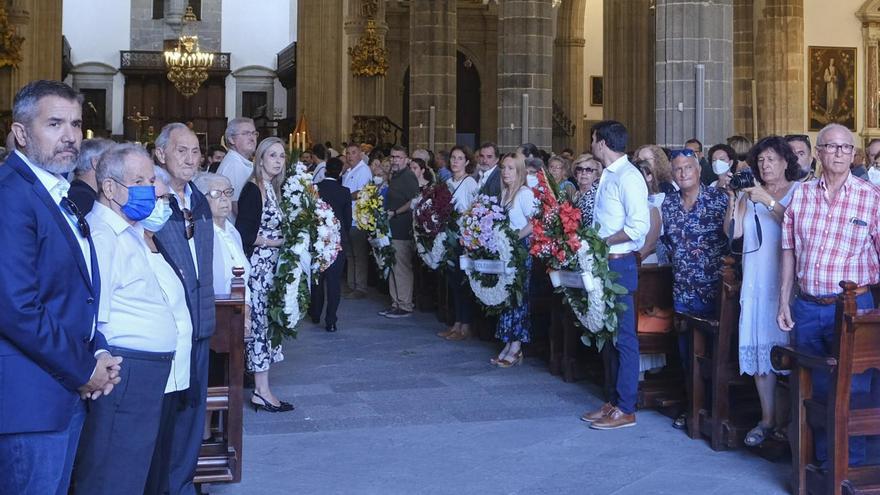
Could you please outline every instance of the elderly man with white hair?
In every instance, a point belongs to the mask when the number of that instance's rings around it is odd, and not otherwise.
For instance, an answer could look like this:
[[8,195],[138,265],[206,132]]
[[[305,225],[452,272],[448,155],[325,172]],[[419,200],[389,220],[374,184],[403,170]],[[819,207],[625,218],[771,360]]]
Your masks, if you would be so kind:
[[[858,285],[856,303],[858,309],[870,309],[875,306],[869,287],[880,282],[880,188],[867,181],[856,178],[850,171],[855,147],[852,132],[839,124],[829,124],[818,133],[816,147],[823,172],[818,180],[805,183],[793,193],[791,202],[783,217],[782,234],[782,259],[778,325],[784,331],[794,331],[794,339],[799,347],[818,356],[830,355],[835,327],[835,297],[842,291],[840,281],[852,281]],[[853,376],[851,387],[853,396],[869,394],[878,377],[877,369]],[[860,465],[865,459],[865,437],[851,437],[849,441],[849,465]],[[827,371],[814,370],[812,377],[814,398],[821,400],[827,395],[830,379]],[[824,465],[827,461],[827,433],[817,427],[814,431],[815,456]]]
[[217,169],[217,173],[228,178],[234,190],[232,199],[230,219],[234,220],[238,213],[238,200],[242,189],[253,173],[253,156],[255,152],[259,135],[251,118],[239,117],[229,121],[224,135],[228,151]]

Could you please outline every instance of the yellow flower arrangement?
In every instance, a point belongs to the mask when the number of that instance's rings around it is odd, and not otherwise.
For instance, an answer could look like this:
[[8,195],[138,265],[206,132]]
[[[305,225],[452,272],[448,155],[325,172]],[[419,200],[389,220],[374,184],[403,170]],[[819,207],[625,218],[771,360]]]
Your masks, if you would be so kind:
[[361,189],[355,204],[355,218],[358,228],[368,233],[372,233],[377,230],[378,217],[385,213],[382,209],[382,199],[379,194],[378,189],[373,183],[369,183]]

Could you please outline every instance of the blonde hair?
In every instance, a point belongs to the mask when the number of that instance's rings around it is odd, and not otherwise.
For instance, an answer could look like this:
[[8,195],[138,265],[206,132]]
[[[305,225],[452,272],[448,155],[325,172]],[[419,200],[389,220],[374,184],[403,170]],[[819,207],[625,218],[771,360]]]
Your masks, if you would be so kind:
[[[279,137],[270,137],[261,141],[257,147],[254,156],[253,167],[253,171],[249,180],[258,186],[262,192],[264,187],[263,166],[263,156],[272,145],[277,144],[281,145],[284,150],[284,143]],[[281,197],[281,188],[286,178],[286,164],[278,175],[271,180],[272,187],[279,201]]]
[[501,201],[503,205],[512,202],[520,188],[526,184],[526,177],[527,173],[525,159],[524,155],[517,152],[505,154],[499,161],[503,168],[504,161],[508,159],[513,160],[516,172],[516,176],[513,184],[509,189],[502,180],[501,189],[502,194]]
[[634,156],[636,162],[642,150],[648,150],[653,157],[652,174],[658,183],[667,182],[672,182],[672,174],[671,165],[664,150],[656,145],[650,144],[642,146],[635,151]]

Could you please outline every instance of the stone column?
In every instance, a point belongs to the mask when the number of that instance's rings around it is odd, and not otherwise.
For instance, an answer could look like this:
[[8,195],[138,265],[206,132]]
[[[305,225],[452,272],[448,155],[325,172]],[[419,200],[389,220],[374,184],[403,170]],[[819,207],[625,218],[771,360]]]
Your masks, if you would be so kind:
[[805,129],[805,78],[804,15],[803,0],[756,0],[756,13],[760,13],[757,22],[757,29],[755,45],[755,75],[757,90],[758,116],[758,137],[773,134],[803,133]]
[[409,144],[411,149],[430,148],[430,108],[434,106],[435,120],[433,150],[447,150],[456,144],[456,76],[457,0],[410,0],[410,47]]
[[498,41],[498,144],[502,151],[511,151],[522,143],[523,94],[528,94],[528,141],[543,149],[549,150],[552,145],[552,113],[553,29],[551,0],[504,0],[499,3]]
[[385,18],[385,1],[373,0],[349,0],[344,24],[345,40],[345,50],[344,75],[348,82],[347,86],[348,94],[344,96],[347,103],[342,112],[343,125],[347,136],[351,132],[353,121],[353,116],[385,116],[385,75],[379,75],[368,77],[354,76],[351,72],[350,67],[351,59],[348,54],[348,49],[355,46],[364,34],[368,23],[368,12],[374,13],[375,33],[381,46],[385,45],[385,38],[388,28]]
[[749,137],[754,140],[753,97],[752,85],[754,78],[755,61],[754,56],[754,0],[734,0],[733,29],[734,61],[734,133]]
[[[349,59],[343,48],[343,0],[298,0],[297,24],[298,28],[296,90],[296,110],[306,117],[313,137],[323,142],[329,140],[338,147],[342,141],[348,141],[348,134],[343,127],[350,127],[350,119],[343,124],[342,113],[345,101],[343,97],[343,86],[349,65]],[[289,115],[296,121],[300,115]]]
[[603,54],[604,94],[603,113],[605,118],[617,120],[627,126],[630,134],[630,148],[634,149],[643,144],[655,142],[655,94],[654,71],[655,20],[652,0],[604,0]]
[[[687,139],[695,137],[708,144],[723,142],[731,134],[733,121],[732,109],[733,103],[733,0],[716,0],[705,2],[694,2],[690,0],[658,0],[656,4],[656,143],[663,146],[681,147]],[[697,128],[697,101],[696,68],[699,63],[705,67],[704,100],[704,121],[702,129]]]
[[[578,154],[585,149],[584,134],[580,128],[584,124],[581,117],[585,112],[585,95],[587,76],[584,71],[584,55],[585,49],[584,26],[586,2],[575,2],[570,1],[561,3],[557,15],[557,35],[554,43],[553,72],[556,76],[553,81],[553,101],[562,113],[575,127],[571,129],[561,129],[554,125],[553,147],[556,152],[570,146]],[[571,130],[575,131],[573,135],[566,133]]]
[[864,127],[861,135],[867,141],[880,135],[880,13],[869,4],[865,4],[859,10],[856,15],[862,23],[862,31],[865,66],[864,85],[864,93],[861,97],[864,102]]

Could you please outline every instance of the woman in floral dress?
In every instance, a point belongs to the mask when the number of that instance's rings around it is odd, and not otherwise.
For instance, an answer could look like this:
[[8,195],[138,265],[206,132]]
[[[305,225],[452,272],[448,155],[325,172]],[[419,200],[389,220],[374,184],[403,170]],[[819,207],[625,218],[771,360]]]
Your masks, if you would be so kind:
[[[530,188],[525,185],[527,175],[525,160],[522,154],[512,153],[502,157],[500,171],[502,187],[501,203],[507,213],[511,228],[516,232],[523,245],[528,249],[533,226],[529,221],[536,211],[534,194]],[[525,266],[521,268],[526,272],[522,292],[524,297],[521,303],[504,310],[500,315],[495,336],[506,344],[497,357],[493,358],[490,362],[500,367],[510,367],[521,363],[523,358],[521,344],[529,342],[531,329],[528,299],[531,268],[531,257],[527,255]]]
[[256,149],[252,176],[243,188],[239,200],[239,212],[235,225],[241,236],[245,253],[250,259],[251,269],[248,285],[251,295],[251,317],[252,338],[246,342],[246,362],[248,370],[254,373],[255,389],[250,401],[255,410],[261,409],[273,412],[288,411],[294,409],[292,405],[276,398],[269,387],[268,372],[272,364],[284,360],[281,347],[273,347],[268,337],[268,296],[273,286],[273,279],[280,248],[284,242],[280,231],[282,216],[278,199],[281,195],[281,186],[285,179],[286,154],[284,144],[279,138],[271,137],[262,141]]

